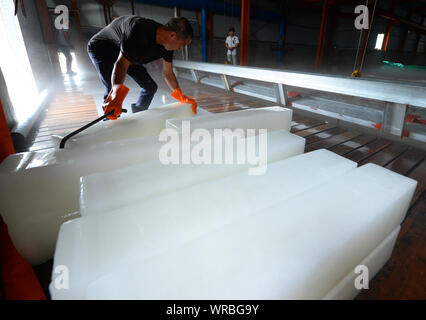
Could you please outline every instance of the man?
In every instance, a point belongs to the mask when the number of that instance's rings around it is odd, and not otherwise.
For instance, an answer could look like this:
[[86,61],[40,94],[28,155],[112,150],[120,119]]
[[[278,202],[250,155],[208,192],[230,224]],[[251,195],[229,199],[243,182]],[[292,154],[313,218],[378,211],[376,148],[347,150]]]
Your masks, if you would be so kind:
[[237,64],[236,60],[237,54],[237,49],[239,45],[239,40],[237,36],[235,36],[235,29],[233,28],[229,28],[229,34],[226,39],[225,41],[225,45],[228,50],[227,51],[227,59],[228,63],[231,63],[231,58],[232,60],[232,64],[235,65]]
[[[66,73],[69,75],[76,75],[76,71],[75,73],[71,68],[73,59],[70,51],[75,49],[71,43],[68,29],[56,29],[55,27],[56,32],[55,33],[55,38],[58,51],[62,52],[64,55],[66,59],[66,69],[67,69]],[[71,20],[69,22],[69,26],[67,27],[71,27]]]
[[113,21],[90,39],[87,48],[90,57],[106,90],[103,107],[104,113],[114,112],[108,118],[115,121],[122,112],[122,103],[129,89],[123,85],[127,72],[142,88],[137,102],[132,105],[132,113],[147,110],[157,89],[157,85],[148,73],[143,64],[162,58],[164,79],[172,91],[172,97],[183,103],[191,103],[195,114],[197,105],[195,100],[183,95],[173,70],[173,51],[178,50],[191,42],[193,34],[192,27],[185,18],[172,18],[165,26],[152,20],[136,16],[121,16]]

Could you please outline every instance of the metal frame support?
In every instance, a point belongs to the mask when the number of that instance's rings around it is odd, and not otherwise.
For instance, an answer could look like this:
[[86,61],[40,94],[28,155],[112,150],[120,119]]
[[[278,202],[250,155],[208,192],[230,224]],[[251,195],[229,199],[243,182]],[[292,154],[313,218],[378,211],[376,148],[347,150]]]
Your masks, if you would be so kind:
[[407,104],[400,104],[396,103],[386,102],[385,107],[383,114],[383,120],[381,132],[384,133],[389,133],[401,137],[403,133],[404,129],[406,114],[407,108]]
[[281,83],[288,86],[297,87],[363,98],[409,105],[412,106],[426,108],[426,94],[425,85],[419,84],[409,84],[392,81],[388,81],[372,80],[359,78],[355,79],[342,76],[330,76],[308,73],[293,72],[263,68],[236,66],[228,66],[223,64],[211,63],[205,63],[194,61],[190,61],[174,60],[173,66],[177,68],[188,69],[194,69],[200,72],[210,74],[226,75],[232,77],[255,80],[270,83]]
[[192,69],[190,71],[193,78],[194,82],[197,82],[195,83],[199,82],[199,80],[196,70]]
[[223,85],[226,91],[231,91],[231,87],[230,86],[229,81],[226,75],[222,74],[221,77]]
[[276,102],[281,105],[286,106],[288,106],[288,99],[287,90],[286,86],[280,83],[277,83],[276,86],[276,90],[277,94],[276,96],[277,100]]

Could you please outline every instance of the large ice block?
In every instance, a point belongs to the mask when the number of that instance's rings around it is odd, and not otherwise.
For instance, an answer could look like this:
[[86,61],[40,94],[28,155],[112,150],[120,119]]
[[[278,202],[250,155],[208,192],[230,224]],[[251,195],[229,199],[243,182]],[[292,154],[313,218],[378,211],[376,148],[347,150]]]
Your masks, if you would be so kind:
[[[75,233],[74,242],[78,245],[78,250],[66,254],[58,252],[55,256],[55,265],[67,265],[70,269],[70,280],[73,290],[56,290],[51,287],[52,298],[87,298],[85,291],[89,283],[115,270],[121,270],[134,261],[143,261],[165,252],[171,253],[175,249],[203,235],[236,221],[238,225],[253,213],[279,202],[284,202],[301,193],[316,188],[322,188],[325,182],[356,167],[356,163],[346,159],[326,150],[318,150],[269,164],[265,175],[251,177],[244,172],[214,180],[205,182],[166,194],[146,199],[142,198],[139,202],[103,214],[84,216],[79,223],[79,232]],[[71,240],[64,238],[61,231],[58,240],[59,249],[63,242]],[[71,228],[73,220],[66,227]],[[268,235],[259,229],[263,236]],[[205,250],[211,249],[208,245]]]
[[[112,171],[92,174],[81,178],[80,211],[82,216],[97,214],[103,214],[108,211],[115,210],[125,205],[140,201],[204,181],[211,179],[217,179],[229,174],[244,171],[251,167],[258,167],[260,164],[247,162],[240,164],[212,164],[198,165],[194,164],[164,165],[159,161],[155,160],[133,166]],[[267,162],[270,163],[303,153],[305,140],[284,130],[267,132]],[[259,135],[246,138],[246,145],[252,142],[259,144]],[[111,193],[115,197],[105,197]],[[214,144],[208,144],[214,148]],[[237,155],[235,151],[234,160]]]
[[[10,233],[17,249],[31,264],[39,264],[49,259],[53,256],[57,236],[60,224],[79,215],[79,203],[80,177],[95,173],[104,172],[125,167],[147,161],[158,159],[159,153],[165,142],[161,142],[157,136],[150,136],[145,138],[107,142],[101,145],[95,145],[89,148],[66,149],[41,152],[22,153],[8,157],[0,166],[0,209],[6,222],[9,226]],[[291,156],[294,152],[303,153],[304,139],[282,132],[273,134],[268,144],[268,162]],[[143,186],[151,189],[141,190],[140,193],[158,190],[165,186],[176,185],[176,181],[160,181],[152,176],[153,180],[150,184]],[[229,165],[221,174],[226,174],[236,170],[243,170],[245,166],[233,166]],[[118,202],[123,203],[119,198],[114,197]],[[180,141],[175,142],[179,147]],[[201,166],[198,171],[203,172]],[[204,176],[200,174],[198,180]],[[100,185],[99,190],[104,186]]]
[[103,121],[96,124],[68,140],[65,147],[68,149],[77,148],[82,148],[109,141],[137,138],[153,135],[158,135],[166,126],[166,120],[173,118],[190,118],[194,117],[190,104],[174,103],[157,108],[150,109],[133,114],[127,115],[115,121]]
[[355,298],[361,290],[355,287],[355,278],[360,275],[355,272],[355,267],[359,265],[367,266],[368,270],[369,280],[373,279],[374,277],[390,258],[401,227],[399,225],[364,259],[359,263],[353,266],[353,270],[348,273],[346,277],[339,282],[334,288],[323,297],[324,300],[347,300]]
[[169,118],[166,123],[167,128],[172,128],[181,131],[182,129],[182,121],[185,120],[190,122],[190,130],[202,128],[210,130],[228,128],[233,130],[239,128],[244,130],[251,129],[268,129],[268,131],[281,130],[285,130],[289,131],[291,126],[292,110],[284,107],[274,106],[275,107],[256,108],[230,112],[204,115],[186,119],[173,119]]
[[[335,178],[327,183],[291,198],[280,201],[265,209],[258,210],[255,214],[245,219],[240,219],[185,245],[148,259],[134,259],[91,282],[87,289],[87,299],[131,298],[136,299],[320,299],[333,289],[351,271],[354,266],[376,248],[403,220],[417,183],[413,180],[373,164],[368,164]],[[193,226],[191,221],[191,228],[184,229],[188,232],[197,232],[199,225]],[[166,221],[161,221],[156,229],[160,234]],[[176,228],[185,228],[181,223]]]
[[165,144],[158,141],[157,135],[139,139],[110,142],[88,148],[67,150],[68,149],[36,152],[27,152],[11,155],[0,164],[0,211],[4,220],[8,224],[10,234],[15,245],[22,256],[33,265],[42,263],[49,259],[53,256],[58,231],[61,223],[79,215],[79,190],[80,177],[97,172],[102,172],[115,169],[158,158],[159,150]]

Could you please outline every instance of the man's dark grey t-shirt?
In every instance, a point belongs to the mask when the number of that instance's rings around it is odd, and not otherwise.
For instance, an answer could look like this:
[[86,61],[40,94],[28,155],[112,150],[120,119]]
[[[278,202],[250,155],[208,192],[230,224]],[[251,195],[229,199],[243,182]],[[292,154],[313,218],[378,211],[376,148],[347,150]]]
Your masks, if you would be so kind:
[[135,64],[144,64],[162,58],[171,63],[173,59],[173,51],[166,50],[163,46],[156,43],[156,31],[161,24],[149,19],[137,16],[122,16],[110,22],[111,23],[96,34],[89,40],[88,47],[89,51],[96,51],[96,47],[102,48],[102,44],[106,42],[114,45],[119,48],[125,58]]

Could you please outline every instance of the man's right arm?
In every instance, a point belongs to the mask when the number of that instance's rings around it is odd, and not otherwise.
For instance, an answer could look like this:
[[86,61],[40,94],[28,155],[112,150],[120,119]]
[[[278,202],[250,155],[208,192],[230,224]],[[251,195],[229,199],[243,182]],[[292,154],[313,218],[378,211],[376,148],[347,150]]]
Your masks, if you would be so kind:
[[120,51],[119,56],[114,65],[112,74],[111,79],[112,89],[102,107],[105,114],[112,112],[114,113],[108,116],[108,119],[113,120],[117,119],[122,112],[122,104],[129,90],[123,83],[124,83],[125,78],[128,68],[131,64],[129,60],[124,57]]
[[127,71],[131,63],[130,61],[123,56],[121,52],[120,52],[119,56],[114,65],[111,81],[112,86],[120,84],[123,84],[126,76]]

